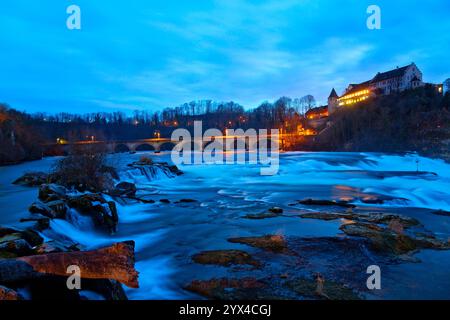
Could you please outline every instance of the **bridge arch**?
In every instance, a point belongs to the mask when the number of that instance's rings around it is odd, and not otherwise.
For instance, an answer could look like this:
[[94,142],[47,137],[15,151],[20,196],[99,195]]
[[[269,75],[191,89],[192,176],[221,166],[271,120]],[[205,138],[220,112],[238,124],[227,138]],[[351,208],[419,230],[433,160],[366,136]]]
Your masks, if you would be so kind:
[[151,143],[144,143],[140,144],[136,144],[134,149],[136,150],[133,150],[137,152],[144,151],[155,151],[157,148]]
[[114,152],[117,153],[123,153],[130,152],[131,150],[129,146],[125,143],[120,143],[114,146]]
[[169,141],[167,142],[161,143],[159,147],[159,150],[162,151],[172,151],[176,144],[175,142]]

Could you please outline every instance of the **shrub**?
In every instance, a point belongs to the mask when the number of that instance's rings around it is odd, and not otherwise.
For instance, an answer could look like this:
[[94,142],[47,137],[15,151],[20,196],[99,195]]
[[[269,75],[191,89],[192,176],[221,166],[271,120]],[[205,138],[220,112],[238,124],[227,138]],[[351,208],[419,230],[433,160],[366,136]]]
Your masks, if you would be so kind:
[[83,146],[83,147],[72,150],[68,156],[58,161],[52,174],[52,180],[59,184],[69,188],[74,188],[79,191],[83,192],[84,191],[101,192],[111,190],[114,186],[113,175],[111,172],[111,168],[106,165],[106,155],[104,151],[97,146]]

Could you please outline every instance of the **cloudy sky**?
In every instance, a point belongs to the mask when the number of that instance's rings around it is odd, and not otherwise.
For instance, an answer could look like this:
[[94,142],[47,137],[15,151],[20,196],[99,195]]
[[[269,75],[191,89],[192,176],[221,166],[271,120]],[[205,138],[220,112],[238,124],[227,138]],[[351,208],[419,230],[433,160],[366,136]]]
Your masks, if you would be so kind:
[[[0,100],[17,109],[29,111],[58,112],[128,111],[139,109],[157,110],[198,99],[211,99],[219,101],[236,101],[248,108],[254,107],[264,100],[271,101],[281,96],[299,97],[312,93],[320,103],[325,101],[332,87],[341,92],[349,82],[365,81],[381,71],[415,62],[422,69],[426,82],[441,82],[450,76],[450,0],[369,0],[189,0],[112,0],[106,1],[78,0],[0,1]],[[80,6],[82,14],[82,31],[69,31],[66,26],[66,8],[73,3]],[[366,26],[367,8],[371,4],[380,5],[382,12],[382,30],[368,30]]]

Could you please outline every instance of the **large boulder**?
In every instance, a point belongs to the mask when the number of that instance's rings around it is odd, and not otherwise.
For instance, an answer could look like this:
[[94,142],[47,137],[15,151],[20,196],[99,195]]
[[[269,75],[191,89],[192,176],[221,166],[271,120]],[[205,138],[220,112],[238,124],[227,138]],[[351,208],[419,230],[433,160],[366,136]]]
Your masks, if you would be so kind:
[[228,239],[229,242],[234,243],[238,243],[243,244],[262,249],[268,251],[276,253],[289,253],[287,243],[284,237],[280,235],[267,235],[260,237],[250,237],[232,238]]
[[348,212],[344,213],[336,212],[310,212],[299,215],[301,218],[308,219],[316,219],[328,221],[340,219],[344,219],[351,220],[368,223],[377,224],[391,225],[395,223],[399,224],[402,228],[407,228],[416,226],[420,226],[420,222],[413,218],[401,215],[396,214],[376,213],[364,213]]
[[105,200],[103,196],[99,194],[86,194],[79,196],[71,197],[68,199],[68,203],[69,207],[77,210],[80,214],[85,215],[91,217],[95,225],[103,228],[107,230],[111,233],[116,233],[119,220],[116,206],[114,202]]
[[185,289],[210,299],[221,300],[253,300],[264,299],[266,300],[273,299],[273,296],[268,295],[264,289],[268,286],[263,282],[253,278],[236,279],[220,278],[222,279],[199,280],[195,280],[186,286]]
[[210,264],[223,266],[228,267],[232,265],[251,265],[257,267],[261,265],[259,261],[254,260],[251,255],[243,251],[237,250],[216,250],[212,251],[205,251],[195,255],[192,258],[194,262],[201,264]]
[[113,190],[111,191],[111,195],[116,197],[120,196],[125,197],[135,197],[137,190],[136,186],[134,183],[126,182],[122,182],[118,184],[117,184]]
[[33,248],[43,243],[43,238],[36,232],[30,229],[27,229],[23,231],[18,230],[9,228],[0,228],[0,259],[5,259],[19,257],[29,255],[33,253]]
[[450,243],[438,240],[433,235],[423,234],[409,234],[397,231],[390,228],[384,228],[374,224],[356,222],[342,225],[340,228],[346,235],[362,237],[369,239],[375,250],[381,251],[389,254],[400,255],[408,253],[418,249],[430,248],[439,249],[450,249]]
[[40,200],[46,203],[58,200],[62,200],[66,199],[67,193],[67,189],[62,186],[54,184],[44,184],[40,186],[38,196]]
[[6,287],[0,285],[0,301],[13,301],[22,300],[22,297],[15,291]]
[[49,176],[48,174],[41,172],[34,172],[30,173],[27,173],[13,182],[13,184],[18,185],[30,187],[36,187],[41,185],[47,183]]
[[66,215],[68,209],[65,201],[61,200],[56,200],[45,203],[41,202],[34,202],[29,208],[29,212],[33,214],[39,214],[45,217],[52,219],[58,218],[60,219],[64,219]]
[[356,206],[352,204],[347,201],[324,200],[321,199],[306,199],[302,200],[296,202],[299,204],[309,206],[334,206],[348,208],[356,208]]

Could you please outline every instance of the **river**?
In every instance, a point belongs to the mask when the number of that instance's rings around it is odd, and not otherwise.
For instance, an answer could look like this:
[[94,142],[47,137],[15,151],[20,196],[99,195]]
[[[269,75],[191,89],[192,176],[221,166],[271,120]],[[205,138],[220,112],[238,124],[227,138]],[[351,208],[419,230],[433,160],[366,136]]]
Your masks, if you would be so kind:
[[[156,204],[118,204],[120,222],[118,232],[113,236],[100,233],[82,223],[75,225],[63,220],[51,221],[51,231],[64,235],[90,248],[100,247],[117,241],[136,240],[137,269],[140,273],[140,289],[126,289],[130,299],[195,299],[200,297],[182,288],[193,280],[226,277],[238,278],[247,276],[264,277],[285,272],[310,274],[316,271],[333,278],[352,283],[361,288],[366,284],[361,281],[367,278],[364,266],[371,261],[382,263],[382,289],[375,291],[361,290],[367,299],[450,299],[450,251],[422,250],[414,254],[415,262],[387,262],[358,245],[354,256],[338,249],[330,253],[322,247],[315,255],[309,255],[299,262],[291,257],[275,257],[254,248],[228,242],[229,237],[262,236],[268,234],[283,235],[294,243],[300,239],[322,239],[345,236],[339,229],[343,222],[339,220],[330,221],[299,219],[298,214],[318,209],[292,204],[306,198],[348,200],[357,205],[360,212],[388,212],[416,218],[440,239],[450,239],[450,217],[432,214],[436,209],[450,211],[450,165],[442,161],[420,157],[414,154],[395,155],[368,153],[281,153],[279,174],[272,176],[261,176],[258,165],[181,165],[184,175],[171,179],[162,175],[151,181],[137,172],[130,172],[125,165],[137,160],[143,155],[148,155],[156,161],[171,161],[168,153],[117,154],[109,156],[109,162],[119,169],[122,180],[135,182],[146,198],[155,200]],[[8,167],[0,167],[0,226],[25,227],[18,219],[29,216],[27,208],[37,197],[37,189],[16,186],[11,183],[25,172],[49,171],[57,158],[47,158],[42,160]],[[265,262],[263,270],[197,265],[190,258],[201,250],[236,249],[244,250]],[[244,215],[264,212],[274,206],[284,208],[284,214],[278,218],[256,220],[244,219]],[[368,197],[381,197],[386,200],[381,204],[365,204],[361,200]],[[198,202],[175,204],[179,199],[194,199]],[[161,203],[159,199],[169,199],[171,204]],[[417,174],[417,170],[430,173]]]

